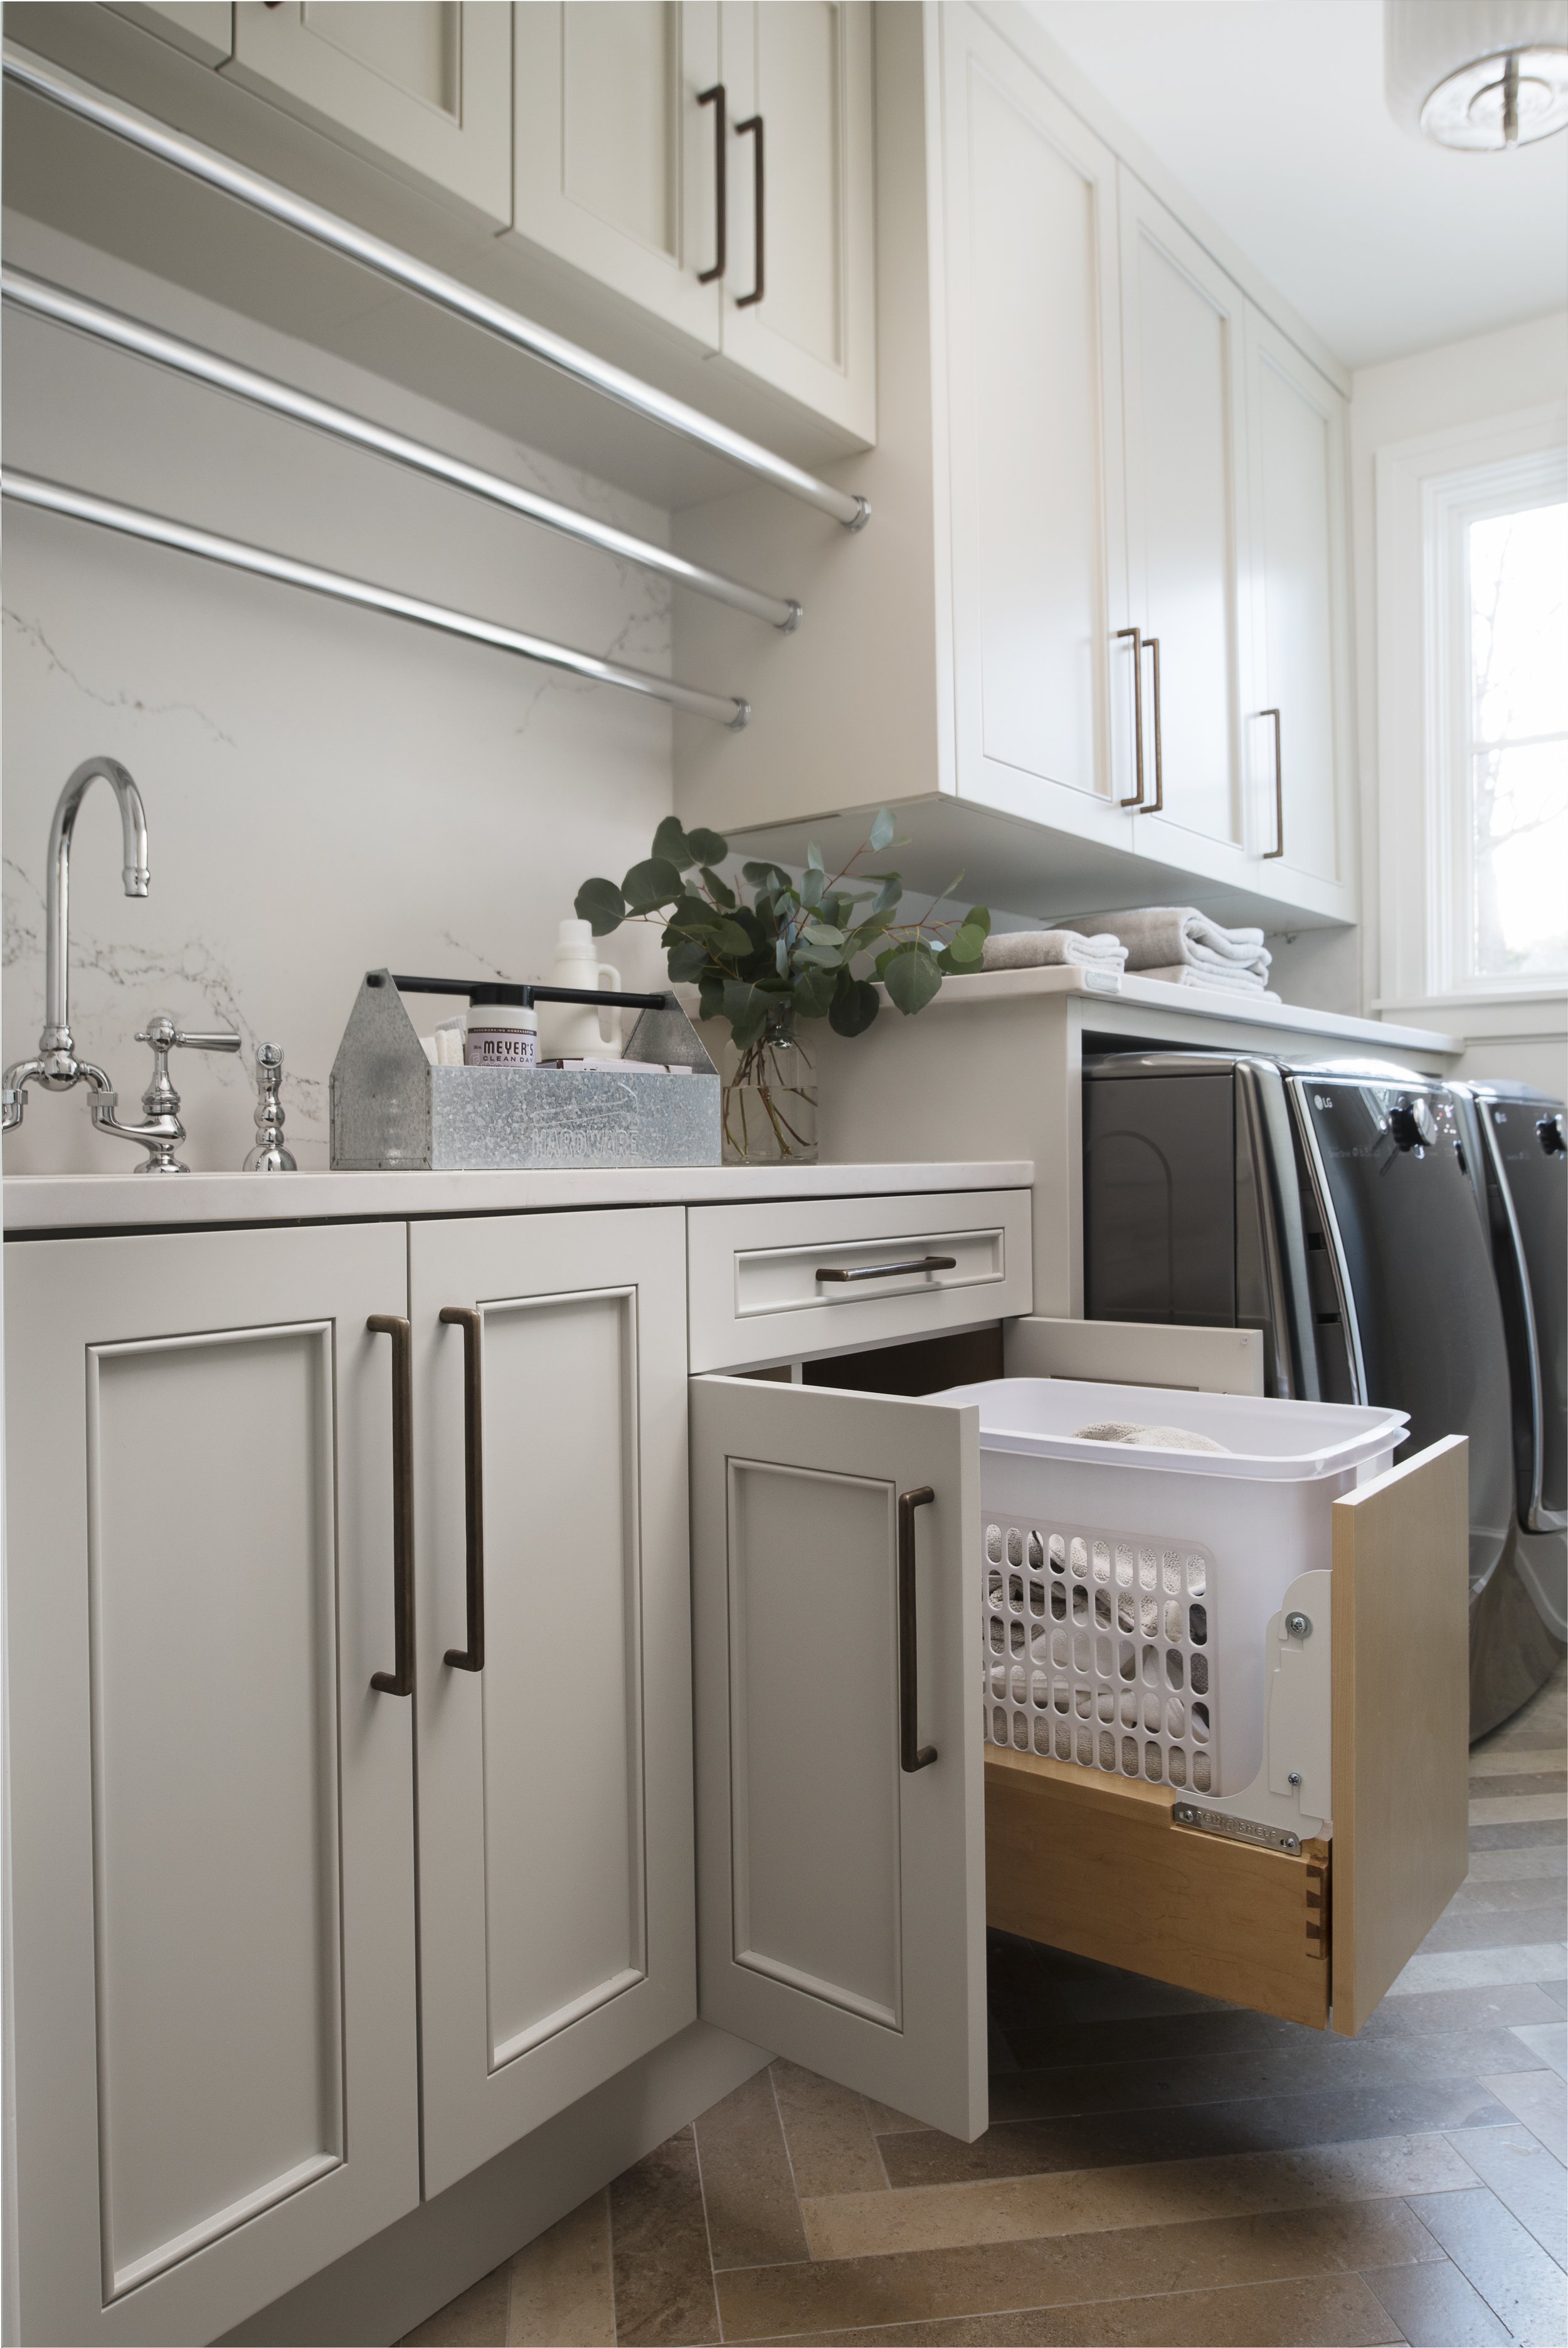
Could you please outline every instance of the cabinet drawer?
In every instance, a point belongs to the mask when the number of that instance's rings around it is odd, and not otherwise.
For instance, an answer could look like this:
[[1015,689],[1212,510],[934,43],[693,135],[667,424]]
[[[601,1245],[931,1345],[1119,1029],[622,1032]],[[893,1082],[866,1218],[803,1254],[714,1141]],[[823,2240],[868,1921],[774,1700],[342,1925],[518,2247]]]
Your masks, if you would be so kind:
[[688,1216],[691,1364],[695,1371],[730,1369],[903,1339],[1028,1313],[1032,1300],[1028,1193],[995,1191],[694,1209]]

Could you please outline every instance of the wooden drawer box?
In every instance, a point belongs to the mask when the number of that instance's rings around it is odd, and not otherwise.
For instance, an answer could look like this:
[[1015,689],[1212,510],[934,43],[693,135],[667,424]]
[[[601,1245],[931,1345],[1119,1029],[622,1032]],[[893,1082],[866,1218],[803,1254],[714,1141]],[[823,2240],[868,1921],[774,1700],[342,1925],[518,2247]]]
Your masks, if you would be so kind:
[[694,1371],[733,1369],[939,1334],[1028,1313],[1032,1300],[1028,1192],[1007,1190],[692,1209],[688,1214],[690,1361]]

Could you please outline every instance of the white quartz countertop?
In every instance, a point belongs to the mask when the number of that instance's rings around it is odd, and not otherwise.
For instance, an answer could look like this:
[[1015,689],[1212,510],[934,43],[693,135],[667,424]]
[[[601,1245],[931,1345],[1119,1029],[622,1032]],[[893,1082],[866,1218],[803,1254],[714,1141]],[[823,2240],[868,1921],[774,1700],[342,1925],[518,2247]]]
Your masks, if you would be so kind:
[[1027,1160],[833,1165],[747,1169],[735,1167],[498,1172],[303,1172],[272,1176],[231,1172],[143,1177],[134,1174],[9,1176],[2,1186],[5,1234],[49,1231],[103,1231],[279,1222],[408,1218],[665,1204],[717,1204],[1032,1187],[1035,1167]]
[[[1447,1033],[1264,999],[1246,993],[1184,987],[1134,973],[1098,973],[1076,966],[982,973],[947,982],[923,1015],[961,1007],[965,1002],[1005,1001],[1033,995],[1081,994],[1190,1015],[1223,1025],[1272,1029],[1282,1035],[1281,1051],[1288,1051],[1284,1036],[1315,1037],[1370,1046],[1381,1051],[1415,1051],[1457,1056],[1465,1050],[1464,1039]],[[1215,1048],[1222,1046],[1223,1037],[1215,1036]]]

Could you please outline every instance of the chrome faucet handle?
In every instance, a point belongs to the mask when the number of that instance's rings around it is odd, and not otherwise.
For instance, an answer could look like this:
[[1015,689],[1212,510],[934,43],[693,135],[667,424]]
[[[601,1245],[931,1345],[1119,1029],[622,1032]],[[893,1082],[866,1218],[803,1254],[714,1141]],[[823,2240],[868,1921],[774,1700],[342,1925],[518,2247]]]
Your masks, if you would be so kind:
[[183,1031],[168,1014],[157,1014],[135,1037],[151,1045],[153,1072],[141,1099],[148,1122],[138,1127],[121,1123],[114,1115],[116,1096],[105,1086],[90,1105],[93,1122],[99,1130],[145,1145],[149,1156],[135,1170],[139,1173],[182,1173],[191,1170],[174,1153],[186,1136],[180,1116],[180,1097],[169,1074],[168,1055],[175,1047],[229,1053],[241,1049],[241,1037],[232,1031]]
[[278,1097],[284,1058],[282,1048],[265,1041],[257,1045],[255,1054],[258,1098],[253,1117],[257,1140],[242,1162],[242,1170],[268,1173],[297,1170],[296,1160],[283,1142],[284,1114]]

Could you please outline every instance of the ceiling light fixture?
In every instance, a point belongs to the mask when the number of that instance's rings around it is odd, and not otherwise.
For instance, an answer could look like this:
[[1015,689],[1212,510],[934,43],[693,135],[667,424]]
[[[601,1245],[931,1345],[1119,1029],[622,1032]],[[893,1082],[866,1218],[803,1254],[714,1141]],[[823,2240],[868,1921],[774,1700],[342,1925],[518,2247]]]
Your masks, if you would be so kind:
[[1535,142],[1568,126],[1568,0],[1385,0],[1386,89],[1390,110],[1401,126],[1453,149],[1487,151]]

